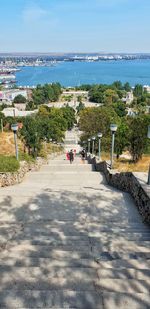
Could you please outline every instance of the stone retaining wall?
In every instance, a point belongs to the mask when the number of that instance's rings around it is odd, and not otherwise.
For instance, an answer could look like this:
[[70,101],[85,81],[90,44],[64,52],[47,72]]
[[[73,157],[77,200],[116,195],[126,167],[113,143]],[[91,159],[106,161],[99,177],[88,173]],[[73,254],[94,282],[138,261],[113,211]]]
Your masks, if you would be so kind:
[[144,221],[148,222],[150,225],[150,196],[135,176],[130,172],[120,172],[122,173],[111,171],[108,166],[108,165],[105,161],[98,163],[95,158],[88,157],[89,163],[92,163],[96,171],[99,171],[104,173],[106,179],[108,184],[116,188],[126,192],[130,193],[133,198],[134,199],[139,211],[142,216],[143,220]]
[[[48,160],[40,157],[38,157],[36,161],[37,162],[29,163],[28,163],[25,161],[20,162],[20,168],[17,172],[11,173],[0,173],[0,187],[4,187],[14,185],[22,182],[27,172],[31,171],[35,171],[39,170],[42,165],[48,163]],[[52,159],[56,156],[62,153],[54,153],[50,155],[49,155],[48,159]]]

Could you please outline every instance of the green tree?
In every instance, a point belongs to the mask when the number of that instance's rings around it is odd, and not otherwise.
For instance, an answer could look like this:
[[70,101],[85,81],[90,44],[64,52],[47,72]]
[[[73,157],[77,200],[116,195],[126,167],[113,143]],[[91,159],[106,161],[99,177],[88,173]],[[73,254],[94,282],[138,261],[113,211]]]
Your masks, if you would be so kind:
[[117,159],[122,154],[125,149],[129,144],[128,135],[129,137],[129,128],[127,123],[124,118],[123,120],[122,118],[122,120],[119,126],[118,127],[115,138],[115,151],[117,155]]
[[137,97],[141,97],[143,95],[144,89],[143,91],[143,86],[140,84],[136,84],[134,89],[133,92],[134,96]]
[[83,100],[82,95],[78,95],[77,99],[79,103],[82,103],[82,98]]
[[90,101],[98,103],[104,103],[104,97],[105,99],[104,92],[108,89],[108,85],[96,85],[92,86],[89,92],[89,97]]
[[130,82],[126,82],[124,85],[124,87],[123,87],[126,92],[130,92],[131,91],[131,87],[129,83]]
[[102,143],[102,148],[107,151],[110,150],[111,137],[110,130],[110,125],[111,123],[115,123],[120,124],[120,119],[117,115],[112,107],[109,108],[105,107],[94,107],[92,108],[86,108],[80,112],[79,128],[83,133],[83,140],[86,140],[94,135],[97,135],[98,132],[102,132],[103,136]]
[[38,85],[37,85],[36,89],[33,90],[32,97],[33,100],[36,105],[44,104],[50,102],[56,102],[61,94],[62,93],[61,86],[59,83],[53,83],[51,84],[45,84],[44,86]]
[[150,116],[148,115],[142,115],[132,118],[129,119],[130,134],[129,135],[129,149],[132,155],[134,163],[135,162],[136,162],[140,159],[141,159],[143,154],[146,150],[148,146],[147,131],[148,125],[150,122]]
[[16,96],[13,101],[15,103],[26,103],[27,100],[26,99],[23,95],[20,94]]
[[118,95],[115,90],[109,89],[107,89],[104,93],[104,101],[105,105],[112,105],[112,103],[117,102],[119,98]]
[[81,101],[78,106],[76,108],[78,115],[80,112],[81,111],[85,108],[85,106]]
[[20,131],[20,136],[25,145],[28,149],[28,153],[34,155],[32,156],[36,156],[40,150],[41,148],[41,136],[39,130],[38,123],[35,118],[34,118],[30,116],[28,117],[26,117],[23,122],[23,126],[21,130]]
[[63,118],[66,120],[67,124],[67,129],[72,129],[75,122],[76,122],[75,115],[75,110],[71,107],[67,105],[68,106],[64,107],[61,109],[63,113]]
[[36,109],[37,107],[34,103],[33,101],[29,101],[28,103],[27,101],[26,107],[26,111],[31,111]]
[[89,91],[93,86],[89,84],[83,84],[83,85],[75,87],[75,91],[76,90]]
[[113,106],[116,113],[119,117],[125,117],[127,114],[126,107],[124,103],[122,102],[116,102],[118,103],[114,103]]
[[121,81],[115,81],[112,85],[112,87],[118,89],[118,90],[122,90],[123,89],[123,85],[122,85]]

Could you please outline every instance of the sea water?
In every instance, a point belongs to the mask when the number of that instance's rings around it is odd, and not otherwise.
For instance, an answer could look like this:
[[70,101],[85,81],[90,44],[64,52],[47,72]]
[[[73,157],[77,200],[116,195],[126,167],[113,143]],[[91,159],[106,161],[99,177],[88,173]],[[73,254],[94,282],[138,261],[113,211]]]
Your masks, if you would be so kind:
[[58,82],[62,85],[66,87],[73,86],[79,86],[83,84],[94,84],[101,83],[110,84],[117,80],[119,80],[124,83],[128,81],[132,86],[138,83],[145,85],[150,85],[150,60],[125,60],[123,61],[110,61],[88,62],[57,62],[55,66],[41,67],[43,66],[35,67],[22,67],[20,72],[17,72],[16,77],[17,81],[17,85],[22,86],[35,86],[38,84],[43,84],[47,83]]

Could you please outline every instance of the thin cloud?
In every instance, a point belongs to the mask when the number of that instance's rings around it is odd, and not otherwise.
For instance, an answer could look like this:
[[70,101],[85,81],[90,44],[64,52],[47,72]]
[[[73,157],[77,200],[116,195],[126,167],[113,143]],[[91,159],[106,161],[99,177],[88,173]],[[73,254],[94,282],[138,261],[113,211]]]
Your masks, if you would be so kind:
[[96,4],[99,5],[106,6],[107,7],[112,6],[110,7],[114,6],[119,5],[119,6],[126,3],[130,3],[131,0],[106,0],[108,1],[104,0],[96,0]]
[[33,23],[43,19],[47,17],[48,14],[47,11],[40,7],[36,5],[31,5],[25,8],[24,9],[22,14],[24,22],[27,23]]

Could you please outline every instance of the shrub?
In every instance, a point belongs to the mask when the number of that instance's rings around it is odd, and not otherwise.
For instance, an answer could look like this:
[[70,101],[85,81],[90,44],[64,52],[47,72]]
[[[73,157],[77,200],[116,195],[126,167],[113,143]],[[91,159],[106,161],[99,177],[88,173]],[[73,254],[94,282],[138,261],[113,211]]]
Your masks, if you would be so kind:
[[8,156],[0,155],[0,171],[1,173],[5,172],[3,173],[8,172],[15,172],[19,170],[20,165],[18,161],[17,161],[15,157],[11,156]]
[[38,155],[40,156],[38,157],[41,157],[45,159],[47,159],[47,153],[48,155],[46,148],[45,150],[43,146],[41,150],[40,150]]
[[19,161],[27,161],[25,162],[30,163],[35,162],[35,159],[33,158],[34,157],[26,153],[20,152],[19,155]]

